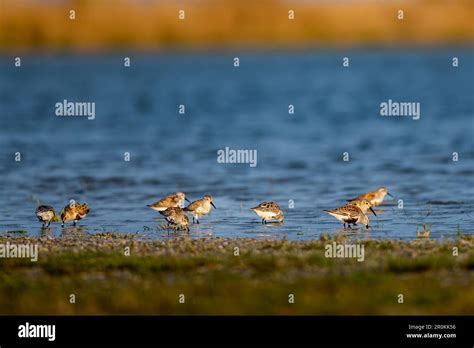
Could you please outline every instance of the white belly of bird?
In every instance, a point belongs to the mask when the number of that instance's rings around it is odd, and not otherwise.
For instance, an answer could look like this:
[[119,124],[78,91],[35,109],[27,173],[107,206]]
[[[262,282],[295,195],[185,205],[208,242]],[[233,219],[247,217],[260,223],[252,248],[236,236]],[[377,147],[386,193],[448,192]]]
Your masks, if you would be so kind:
[[334,217],[338,220],[342,222],[343,222],[343,219],[347,216],[344,216],[337,214],[329,212],[326,212],[330,215]]
[[379,199],[375,199],[372,201],[372,205],[378,206],[379,205],[383,202],[383,198]]
[[42,219],[40,220],[46,221],[50,221],[53,217],[53,213],[49,211],[48,212],[40,213],[37,215]]
[[201,206],[197,208],[194,212],[195,215],[203,215],[208,214],[211,208],[210,203],[208,207],[204,206]]
[[255,211],[258,216],[262,218],[269,219],[274,217],[278,214],[277,213],[268,211],[263,211],[255,210]]

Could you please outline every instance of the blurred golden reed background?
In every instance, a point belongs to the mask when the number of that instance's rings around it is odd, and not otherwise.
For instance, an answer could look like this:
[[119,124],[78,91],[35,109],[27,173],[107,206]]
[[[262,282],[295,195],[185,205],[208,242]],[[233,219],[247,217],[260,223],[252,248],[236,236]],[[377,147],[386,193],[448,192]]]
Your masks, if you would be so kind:
[[[474,40],[474,0],[468,0],[312,0],[190,0],[186,1],[104,0],[80,0],[72,1],[50,0],[0,0],[0,50],[92,50],[135,49],[152,50],[177,47],[202,48],[244,46],[249,48],[366,45],[425,45],[472,44]],[[76,20],[69,20],[69,10],[76,10]],[[404,12],[404,20],[398,20],[396,14],[401,8]],[[185,10],[185,21],[178,18],[179,10]],[[296,18],[290,21],[287,14],[292,9]]]

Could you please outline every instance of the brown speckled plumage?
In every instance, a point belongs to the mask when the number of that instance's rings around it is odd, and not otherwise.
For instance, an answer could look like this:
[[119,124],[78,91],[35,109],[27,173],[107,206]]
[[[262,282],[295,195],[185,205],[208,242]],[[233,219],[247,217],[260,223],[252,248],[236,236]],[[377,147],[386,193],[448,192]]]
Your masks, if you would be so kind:
[[75,225],[77,221],[82,219],[85,218],[88,213],[89,213],[90,209],[87,204],[88,203],[79,204],[81,203],[70,203],[64,207],[61,215],[62,227],[68,221],[73,220],[73,224]]
[[193,222],[195,222],[196,221],[199,225],[199,219],[200,217],[209,213],[211,209],[211,206],[215,208],[216,209],[215,204],[214,206],[212,198],[210,195],[206,195],[201,199],[197,200],[188,205],[184,210],[185,211],[191,213],[193,217]]
[[334,217],[345,225],[347,223],[350,228],[350,224],[364,224],[368,228],[369,219],[365,213],[358,207],[354,205],[347,205],[330,210],[324,210],[325,212]]
[[268,220],[276,220],[280,222],[283,222],[284,218],[283,213],[280,208],[278,204],[274,202],[264,202],[251,209],[253,211],[262,219],[262,223],[267,223]]
[[185,199],[186,200],[187,200],[185,194],[181,192],[176,192],[176,193],[165,197],[152,204],[148,205],[147,206],[154,210],[158,211],[158,212],[166,210],[167,208],[174,207],[181,207]]
[[167,222],[170,224],[178,226],[185,227],[189,230],[188,226],[189,224],[189,219],[184,212],[180,207],[170,207],[163,211],[160,211],[160,214],[162,214]]

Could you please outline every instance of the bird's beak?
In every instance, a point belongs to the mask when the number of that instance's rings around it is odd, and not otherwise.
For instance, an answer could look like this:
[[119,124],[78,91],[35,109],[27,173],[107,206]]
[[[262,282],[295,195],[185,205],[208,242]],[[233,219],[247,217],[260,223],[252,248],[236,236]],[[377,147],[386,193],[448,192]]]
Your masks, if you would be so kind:
[[217,209],[215,205],[214,206],[213,202],[209,203],[216,209]]
[[393,198],[393,195],[388,192],[387,191],[387,195]]
[[370,208],[369,208],[374,215],[375,216],[377,216],[375,212],[371,206]]
[[190,203],[192,202],[186,197],[185,196],[185,200]]

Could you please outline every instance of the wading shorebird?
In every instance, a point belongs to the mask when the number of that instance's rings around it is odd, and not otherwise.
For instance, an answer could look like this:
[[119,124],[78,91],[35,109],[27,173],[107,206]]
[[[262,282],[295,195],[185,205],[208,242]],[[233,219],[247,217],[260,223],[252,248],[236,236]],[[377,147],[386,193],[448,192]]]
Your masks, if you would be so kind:
[[61,215],[62,227],[64,227],[64,224],[68,221],[73,220],[73,225],[75,226],[77,221],[82,219],[85,218],[88,213],[89,213],[90,209],[87,204],[87,203],[80,204],[75,202],[71,202],[71,203],[65,206],[62,211]]
[[363,213],[363,211],[358,207],[354,205],[348,205],[341,207],[330,210],[322,210],[332,216],[343,223],[345,228],[347,223],[348,228],[351,228],[350,224],[356,225],[357,224],[361,224],[365,225],[368,230],[369,226],[369,219],[367,215]]
[[386,187],[380,187],[375,191],[371,191],[352,199],[348,199],[349,202],[356,200],[360,200],[364,199],[369,201],[370,202],[372,206],[376,206],[380,205],[383,201],[386,195],[393,197],[388,191]]
[[364,214],[367,214],[368,209],[369,210],[375,215],[373,216],[377,216],[375,212],[372,207],[371,203],[367,200],[365,199],[362,199],[358,200],[353,200],[346,204],[346,206],[355,206],[359,208]]
[[50,223],[53,222],[58,222],[59,220],[54,211],[53,207],[45,205],[41,205],[36,208],[35,213],[38,219],[42,225],[42,228],[46,228],[49,227]]
[[189,233],[189,219],[184,212],[182,208],[178,207],[170,207],[163,211],[158,212],[163,215],[168,224],[168,226],[173,225],[177,227],[184,227]]
[[283,223],[284,218],[283,214],[278,204],[274,202],[264,202],[255,207],[250,209],[251,210],[257,214],[262,220],[262,224],[266,224],[268,219],[269,220],[276,220],[281,223],[282,221]]
[[165,197],[154,203],[146,206],[148,207],[159,212],[166,210],[167,208],[174,207],[182,207],[183,204],[185,200],[189,202],[191,202],[186,197],[186,195],[182,192],[176,192],[176,193]]
[[217,209],[215,205],[213,203],[212,198],[210,195],[206,195],[201,199],[197,200],[191,203],[185,208],[183,210],[192,214],[193,220],[193,224],[195,221],[198,225],[199,223],[199,219],[200,217],[209,213],[211,209],[211,206]]

